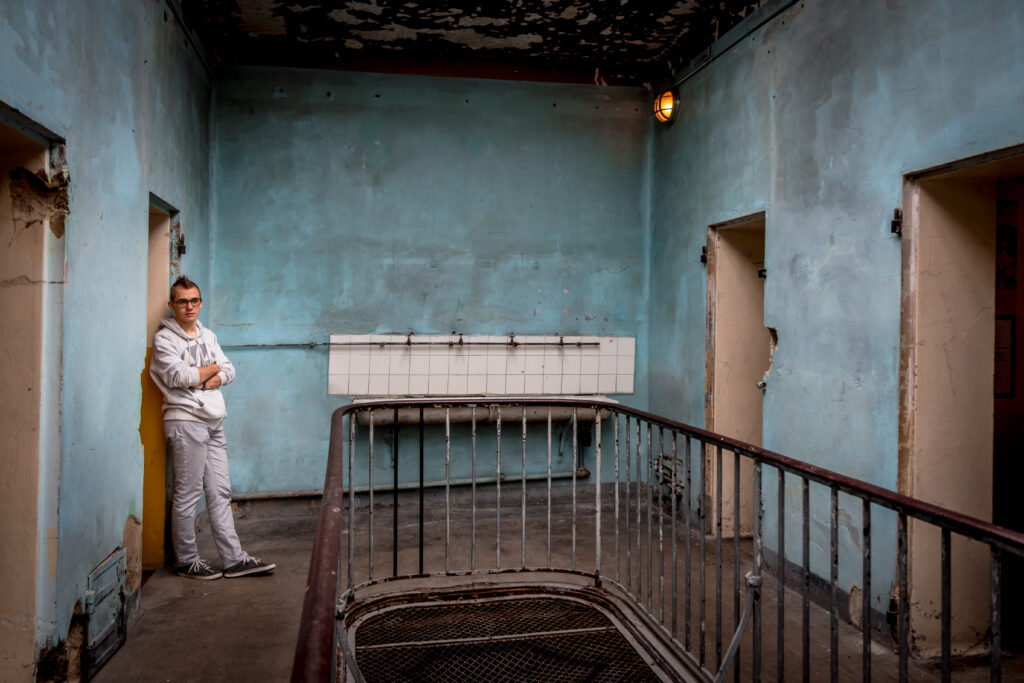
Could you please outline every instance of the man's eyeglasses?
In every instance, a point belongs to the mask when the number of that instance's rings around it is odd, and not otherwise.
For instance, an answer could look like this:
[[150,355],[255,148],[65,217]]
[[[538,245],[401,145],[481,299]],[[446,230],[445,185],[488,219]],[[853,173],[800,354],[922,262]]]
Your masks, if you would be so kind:
[[197,307],[201,304],[202,300],[201,298],[197,298],[187,299],[181,298],[183,299],[178,299],[173,302],[177,307],[184,308],[190,305],[193,307]]

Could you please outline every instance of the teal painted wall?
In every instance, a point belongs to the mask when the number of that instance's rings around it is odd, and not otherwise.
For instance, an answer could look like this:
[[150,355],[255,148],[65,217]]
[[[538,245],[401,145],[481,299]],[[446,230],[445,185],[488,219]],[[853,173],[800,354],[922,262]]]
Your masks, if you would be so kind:
[[[139,379],[145,352],[146,225],[150,191],[178,208],[189,246],[180,268],[204,286],[205,315],[240,370],[228,391],[231,462],[236,491],[251,492],[317,488],[322,481],[329,413],[347,399],[327,396],[327,350],[237,346],[326,341],[331,332],[622,334],[638,336],[637,393],[623,401],[696,424],[703,423],[705,273],[698,261],[708,225],[762,210],[767,212],[766,324],[778,328],[779,345],[765,399],[764,444],[772,449],[891,488],[896,487],[900,242],[889,235],[888,220],[901,198],[904,173],[1021,142],[1024,131],[1024,6],[1013,0],[847,3],[804,1],[746,39],[683,86],[680,119],[670,128],[652,130],[641,90],[394,76],[253,69],[223,72],[214,84],[161,0],[59,0],[0,4],[0,100],[66,139],[71,182],[63,317],[61,442],[58,463],[42,481],[59,533],[57,573],[41,575],[40,646],[63,638],[89,571],[120,545],[126,518],[141,509],[142,463],[138,432]],[[892,524],[876,516],[874,606],[883,609],[894,562]],[[818,555],[827,545],[827,507],[816,493],[812,540]],[[843,553],[856,551],[857,511],[846,510]],[[860,579],[843,574],[844,589]]]
[[[767,448],[891,489],[897,488],[898,374],[902,244],[888,231],[893,209],[902,205],[902,174],[1015,144],[1024,140],[1024,43],[1024,5],[1011,0],[968,3],[947,0],[924,2],[891,1],[850,3],[801,2],[746,39],[682,86],[680,118],[655,133],[650,371],[651,405],[692,424],[703,424],[706,272],[698,260],[710,224],[766,211],[765,324],[778,329],[779,343],[764,399],[763,443]],[[895,529],[891,516],[875,513],[874,607],[884,612],[895,564]],[[841,500],[842,588],[859,583],[860,505]],[[816,572],[828,577],[829,512],[827,491],[814,491],[811,538]],[[799,482],[787,483],[790,502],[787,547],[798,559]],[[774,475],[766,474],[769,546],[776,547]]]
[[[64,239],[66,278],[63,290],[62,394],[59,463],[42,474],[43,499],[59,490],[57,575],[50,575],[45,528],[41,528],[40,601],[37,647],[65,638],[75,602],[84,594],[87,574],[121,545],[127,516],[141,516],[142,452],[139,437],[140,379],[146,352],[146,283],[149,192],[155,193],[181,210],[181,224],[189,238],[189,249],[181,267],[203,280],[208,274],[208,134],[209,78],[162,1],[61,0],[47,3],[9,2],[0,4],[0,100],[65,139],[70,179],[70,212]],[[57,518],[57,499],[42,519]]]
[[[209,301],[212,325],[239,371],[235,384],[227,389],[230,417],[227,423],[233,484],[241,492],[314,489],[322,486],[331,411],[349,399],[327,395],[327,349],[230,348],[237,345],[326,342],[331,333],[367,333],[574,334],[638,336],[641,349],[646,345],[647,220],[646,147],[650,124],[645,112],[646,91],[635,89],[291,70],[225,70],[215,86],[213,284]],[[642,408],[646,403],[646,386],[641,378],[635,395],[620,398]]]

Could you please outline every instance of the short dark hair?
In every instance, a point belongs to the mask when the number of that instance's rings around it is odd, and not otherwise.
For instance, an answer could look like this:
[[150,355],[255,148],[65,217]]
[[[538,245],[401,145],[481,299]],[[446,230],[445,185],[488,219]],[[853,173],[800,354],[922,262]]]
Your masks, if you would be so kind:
[[200,291],[200,299],[202,296],[201,291],[198,285],[183,274],[172,285],[170,289],[169,300],[173,301],[175,289],[189,289],[194,288]]

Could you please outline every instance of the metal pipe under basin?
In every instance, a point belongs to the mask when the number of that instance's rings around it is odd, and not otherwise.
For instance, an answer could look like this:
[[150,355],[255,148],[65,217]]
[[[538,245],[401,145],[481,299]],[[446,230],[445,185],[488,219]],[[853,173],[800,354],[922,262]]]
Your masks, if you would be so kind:
[[[240,502],[297,498],[320,498],[323,494],[323,490],[294,490],[290,491],[239,493],[232,494],[232,502]],[[464,478],[452,478],[448,483],[452,486],[470,486],[474,480],[470,477]],[[573,476],[571,471],[551,472],[551,479],[569,479]],[[424,482],[423,488],[443,488],[446,482],[442,480]],[[399,490],[414,490],[419,488],[419,482],[399,483]],[[544,473],[527,475],[526,481],[546,481],[548,475]],[[373,487],[374,492],[387,492],[392,490],[392,484],[380,484]],[[502,482],[514,483],[522,481],[522,476],[502,476]],[[495,483],[496,477],[476,478],[476,485]],[[369,485],[355,486],[352,492],[357,494],[369,492]],[[590,476],[590,471],[585,468],[578,468],[577,478],[586,478]]]
[[[489,404],[482,398],[480,405],[450,408],[402,408],[397,410],[399,424],[415,425],[420,423],[421,415],[424,424],[445,424],[447,415],[450,423],[471,423],[475,411],[478,423],[494,423],[497,418],[496,406]],[[527,422],[548,421],[548,408],[544,406],[511,406],[501,406],[502,421],[521,420],[525,410]],[[393,424],[395,410],[389,407],[369,410],[358,411],[358,420],[359,426],[367,426],[372,412],[374,426],[389,426]],[[556,421],[570,421],[573,417],[573,408],[555,406],[551,410],[551,420]],[[578,408],[577,413],[577,420],[593,422],[597,411],[592,408]],[[601,409],[601,419],[609,419],[611,412],[606,409]]]

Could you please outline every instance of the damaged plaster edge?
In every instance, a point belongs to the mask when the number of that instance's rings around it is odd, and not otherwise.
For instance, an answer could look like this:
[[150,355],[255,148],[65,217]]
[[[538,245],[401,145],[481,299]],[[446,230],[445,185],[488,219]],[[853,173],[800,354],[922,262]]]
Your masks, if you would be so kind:
[[25,167],[17,167],[10,174],[11,208],[15,234],[21,230],[26,230],[37,224],[45,224],[57,239],[63,238],[65,220],[69,213],[69,181],[66,168],[53,178],[58,182],[52,184],[48,182],[45,171],[34,173]]
[[[58,239],[63,238],[64,228],[64,219],[68,214],[68,200],[69,172],[67,162],[66,142],[63,138],[48,128],[31,119],[16,108],[0,102],[0,123],[9,127],[43,146],[44,158],[41,169],[35,172],[25,169],[16,169],[24,179],[24,184],[34,194],[43,197],[49,193],[52,197],[52,209],[37,217],[49,228]],[[15,211],[15,219],[19,219],[16,203],[17,198],[12,196],[12,207]],[[11,173],[12,195],[15,193],[15,173]]]
[[48,146],[47,153],[47,160],[45,170],[46,175],[43,179],[51,189],[60,186],[65,186],[69,184],[69,174],[66,156],[66,144],[62,141],[51,141]]
[[65,638],[52,640],[39,650],[35,664],[35,682],[49,682],[80,683],[83,679],[83,657],[86,647],[86,618],[83,608],[83,602],[80,597],[75,603],[68,632]]
[[[56,192],[61,203],[57,210],[50,215],[49,227],[56,237],[62,238],[64,229],[64,219],[68,213],[68,189],[70,177],[67,161],[66,143],[64,139],[46,127],[29,118],[17,109],[0,102],[0,123],[13,129],[44,147],[45,158],[41,169],[37,172],[21,169],[30,183],[34,179],[43,186],[34,188],[41,195],[43,189]],[[10,179],[14,181],[14,173]]]
[[775,355],[778,350],[779,340],[777,327],[769,325],[765,326],[768,331],[770,336],[769,355],[769,361],[768,366],[764,373],[765,380],[770,377],[772,369],[774,365]]
[[37,175],[51,188],[60,185],[66,185],[69,177],[67,162],[66,142],[61,136],[44,126],[31,119],[17,109],[0,101],[0,123],[12,128],[42,145],[46,148],[46,160],[44,171]]

